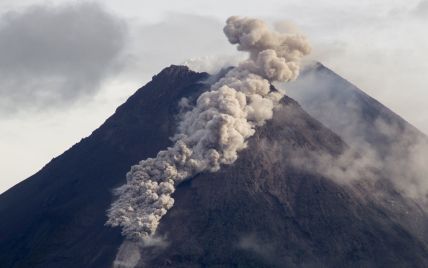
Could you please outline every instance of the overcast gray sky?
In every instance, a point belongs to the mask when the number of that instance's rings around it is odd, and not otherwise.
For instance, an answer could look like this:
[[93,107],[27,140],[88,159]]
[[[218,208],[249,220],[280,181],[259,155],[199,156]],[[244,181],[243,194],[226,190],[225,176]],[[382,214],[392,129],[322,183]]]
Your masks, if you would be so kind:
[[312,59],[320,61],[395,111],[424,132],[428,133],[428,48],[428,0],[376,0],[342,1],[261,0],[243,1],[224,0],[142,1],[132,0],[79,1],[1,0],[0,6],[0,193],[39,170],[43,165],[97,128],[129,96],[167,65],[187,62],[210,69],[240,57],[233,46],[228,44],[222,32],[223,22],[230,15],[254,16],[270,21],[290,21],[309,38],[313,47]]

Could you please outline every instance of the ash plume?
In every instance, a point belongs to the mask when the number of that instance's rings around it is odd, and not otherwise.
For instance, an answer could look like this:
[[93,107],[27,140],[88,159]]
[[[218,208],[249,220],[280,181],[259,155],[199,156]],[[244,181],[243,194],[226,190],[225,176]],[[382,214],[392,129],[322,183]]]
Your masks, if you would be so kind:
[[234,163],[238,157],[238,153],[247,146],[247,139],[255,133],[256,128],[272,118],[273,111],[283,96],[281,92],[271,91],[270,83],[276,81],[286,82],[296,78],[299,72],[300,60],[311,51],[305,38],[298,34],[284,34],[273,31],[261,20],[242,17],[231,17],[227,20],[224,32],[230,42],[238,45],[238,50],[249,52],[249,58],[241,62],[216,83],[207,91],[199,96],[194,107],[182,115],[176,134],[173,138],[174,145],[158,153],[156,157],[146,159],[133,166],[126,176],[128,182],[116,190],[118,198],[108,211],[108,225],[122,227],[122,234],[133,240],[145,240],[155,233],[160,220],[174,204],[174,200],[171,196],[177,184],[201,172],[214,172],[219,170],[221,166]]

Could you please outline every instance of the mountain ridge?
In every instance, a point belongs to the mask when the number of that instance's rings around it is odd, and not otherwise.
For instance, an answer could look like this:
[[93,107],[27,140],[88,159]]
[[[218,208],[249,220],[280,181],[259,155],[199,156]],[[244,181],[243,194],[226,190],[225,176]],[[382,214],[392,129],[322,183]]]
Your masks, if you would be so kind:
[[[167,248],[163,250],[155,247],[142,248],[139,266],[160,267],[279,267],[284,264],[301,267],[318,265],[332,267],[389,266],[411,265],[422,268],[428,261],[428,252],[425,244],[376,204],[365,204],[349,186],[338,184],[323,175],[293,164],[293,152],[297,149],[319,152],[335,157],[348,148],[342,138],[305,112],[299,104],[289,97],[285,97],[279,110],[275,111],[274,117],[249,140],[249,147],[240,153],[240,157],[234,165],[225,167],[216,173],[201,173],[179,185],[174,196],[176,204],[161,221],[158,234],[167,240]],[[0,222],[0,263],[12,267],[108,267],[113,263],[118,249],[124,240],[118,229],[105,227],[106,211],[113,200],[112,189],[125,183],[125,174],[131,166],[141,160],[154,155],[171,144],[170,138],[175,132],[178,110],[178,101],[184,96],[194,100],[207,86],[208,74],[194,72],[183,66],[170,66],[162,71],[134,94],[92,134],[53,160],[37,173],[0,196],[0,216],[9,220]]]
[[[193,87],[196,91],[203,88],[202,81],[208,78],[208,74],[191,72],[187,67],[170,66],[163,71],[144,87],[140,89],[123,104],[116,111],[103,125],[91,134],[51,161],[37,173],[0,195],[0,215],[10,221],[0,221],[0,263],[13,267],[20,267],[41,265],[37,255],[41,255],[55,263],[58,256],[49,256],[49,250],[46,242],[37,237],[38,232],[46,237],[46,231],[41,230],[43,226],[50,232],[58,232],[70,224],[77,235],[90,237],[90,229],[86,225],[85,219],[96,220],[91,226],[97,226],[101,245],[107,244],[104,255],[91,241],[81,241],[92,245],[87,254],[80,261],[84,263],[104,267],[113,262],[118,245],[122,239],[119,230],[104,226],[106,219],[106,210],[113,199],[112,190],[124,182],[125,175],[130,166],[142,159],[152,156],[170,144],[169,138],[173,133],[175,115],[170,113],[170,107],[161,102],[180,94],[186,94],[186,90]],[[71,267],[79,248],[63,249],[64,253],[63,260]],[[64,243],[77,240],[64,233],[53,233],[52,236],[62,237]],[[140,105],[153,112],[145,114],[141,112]],[[71,224],[67,222],[80,217],[82,218],[81,222]],[[158,91],[174,93],[164,95],[160,100],[158,95]],[[149,117],[155,113],[161,120],[156,122]],[[150,140],[140,138],[143,131],[147,137],[154,137]],[[167,120],[167,127],[162,126],[162,120]],[[98,261],[91,258],[101,254]],[[80,159],[79,154],[85,155],[85,159]],[[23,198],[28,198],[30,202],[23,202]],[[102,189],[97,196],[97,188]],[[56,215],[57,211],[66,215]],[[53,265],[63,265],[60,259],[58,264]],[[72,207],[72,213],[66,213]],[[64,221],[55,222],[56,218]],[[41,245],[31,244],[36,241]],[[108,237],[106,242],[103,233]],[[80,208],[84,211],[80,212],[76,208]],[[170,70],[174,75],[168,75]],[[125,141],[122,145],[119,140]],[[95,202],[92,195],[96,196]],[[141,93],[144,97],[138,97]]]

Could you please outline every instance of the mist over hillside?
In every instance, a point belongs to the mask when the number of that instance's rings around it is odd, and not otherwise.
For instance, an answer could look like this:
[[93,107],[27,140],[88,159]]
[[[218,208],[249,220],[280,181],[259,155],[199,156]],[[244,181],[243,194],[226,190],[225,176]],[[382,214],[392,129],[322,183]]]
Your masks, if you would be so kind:
[[[160,242],[142,247],[138,244],[128,247],[127,253],[137,254],[135,266],[153,267],[224,266],[269,267],[326,265],[331,266],[381,266],[400,267],[405,266],[424,267],[428,258],[426,237],[420,227],[427,226],[427,217],[422,206],[395,189],[395,185],[375,178],[350,179],[357,184],[343,183],[325,173],[296,161],[298,151],[327,156],[333,161],[354,146],[347,140],[330,130],[303,110],[299,103],[286,96],[279,110],[275,111],[273,118],[252,137],[236,164],[214,173],[202,173],[179,185],[174,195],[175,205],[161,221],[159,227]],[[179,100],[185,97],[195,100],[207,87],[208,74],[192,72],[185,67],[171,66],[154,77],[152,81],[133,95],[97,130],[48,164],[39,172],[0,196],[0,215],[4,220],[0,222],[0,262],[7,267],[106,267],[124,256],[131,260],[127,254],[116,255],[124,240],[118,229],[105,226],[106,211],[114,199],[111,190],[124,183],[124,175],[130,166],[145,158],[153,156],[171,144],[169,138],[175,131]],[[337,83],[346,81],[320,66],[311,72],[334,77]],[[379,107],[378,102],[370,101],[366,105]],[[347,180],[344,170],[342,180]],[[390,113],[391,118],[401,119]]]

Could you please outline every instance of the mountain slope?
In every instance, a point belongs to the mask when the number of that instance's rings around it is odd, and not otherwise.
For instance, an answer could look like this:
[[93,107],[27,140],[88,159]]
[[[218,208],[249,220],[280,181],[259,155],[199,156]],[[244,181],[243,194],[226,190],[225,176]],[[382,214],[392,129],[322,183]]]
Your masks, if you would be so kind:
[[[305,110],[315,118],[341,136],[347,144],[360,153],[367,162],[363,168],[374,166],[381,170],[381,177],[375,186],[371,185],[364,187],[362,191],[371,193],[367,198],[376,198],[375,202],[382,205],[385,212],[390,211],[389,216],[397,219],[409,229],[417,233],[421,239],[428,243],[428,219],[427,215],[428,199],[428,146],[428,137],[395,113],[320,63],[316,63],[305,68],[297,80],[286,85],[288,94],[299,102]],[[397,191],[418,202],[413,202],[405,198],[396,195]],[[408,210],[398,204],[406,203]],[[401,200],[395,204],[396,199]]]
[[[202,173],[179,185],[174,195],[175,205],[162,220],[159,227],[159,235],[166,239],[166,247],[142,247],[140,265],[151,267],[265,267],[303,266],[312,267],[379,267],[428,266],[428,252],[426,244],[399,219],[399,212],[387,210],[384,205],[367,200],[350,185],[340,184],[306,165],[295,165],[295,152],[300,151],[320,153],[335,158],[349,148],[340,137],[306,113],[293,99],[286,97],[281,108],[275,112],[274,118],[256,132],[235,164],[222,168],[218,173]],[[113,198],[111,190],[125,182],[125,174],[131,165],[156,153],[171,144],[169,138],[174,132],[178,110],[177,103],[184,96],[197,96],[207,85],[203,83],[209,76],[204,73],[195,73],[182,66],[172,66],[165,69],[131,97],[97,130],[60,156],[54,159],[39,172],[0,196],[0,265],[7,267],[110,267],[123,240],[118,229],[105,227],[105,212]],[[398,193],[392,198],[403,207],[399,211],[417,209]]]
[[170,144],[169,137],[173,135],[177,100],[189,93],[196,93],[203,86],[199,82],[209,75],[190,72],[186,67],[173,67],[164,70],[143,88],[139,90],[123,105],[97,130],[60,156],[54,159],[36,174],[4,193],[0,197],[0,266],[5,267],[107,267],[112,263],[122,239],[119,231],[105,226],[106,212],[113,198],[111,190],[124,182],[125,175],[131,165],[142,159],[152,156]]
[[[398,115],[359,89],[354,85],[344,79],[320,63],[315,63],[304,69],[297,80],[286,85],[288,95],[298,101],[307,112],[338,134],[348,143],[361,147],[364,146],[373,146],[382,154],[388,154],[394,144],[407,137],[414,142],[418,141],[421,139],[428,140],[426,136],[421,132]],[[410,143],[407,140],[403,142]]]
[[304,167],[293,165],[294,152],[299,149],[332,155],[340,154],[346,147],[340,138],[313,119],[292,99],[286,98],[284,102],[285,106],[276,112],[274,118],[251,139],[248,147],[233,166],[224,167],[219,173],[201,174],[179,186],[174,196],[176,204],[160,223],[159,235],[167,238],[169,245],[165,250],[142,250],[141,267],[236,267],[405,267],[423,267],[428,261],[427,248],[419,239],[392,219],[387,217],[381,207],[360,198],[350,186],[336,184],[331,180]]

